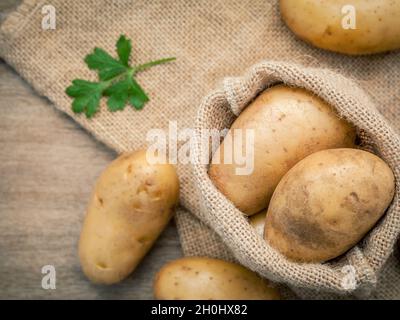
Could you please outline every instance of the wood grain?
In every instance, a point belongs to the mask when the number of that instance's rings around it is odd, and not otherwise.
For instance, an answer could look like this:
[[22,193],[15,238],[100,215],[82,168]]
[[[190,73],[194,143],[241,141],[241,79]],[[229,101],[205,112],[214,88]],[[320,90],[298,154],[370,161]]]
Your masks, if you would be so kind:
[[0,24],[3,19],[4,19],[6,15],[17,7],[22,1],[23,0],[1,0],[0,5]]
[[[92,137],[67,116],[58,111],[44,98],[38,97],[32,89],[9,67],[0,60],[0,299],[152,299],[152,282],[155,274],[164,263],[181,256],[179,241],[175,225],[171,222],[150,253],[135,272],[121,284],[107,287],[93,285],[87,281],[81,272],[77,255],[77,244],[85,209],[91,190],[98,175],[116,155]],[[56,266],[56,290],[46,290],[41,287],[41,267],[48,264]],[[0,18],[16,3],[21,0],[2,0],[0,4]]]

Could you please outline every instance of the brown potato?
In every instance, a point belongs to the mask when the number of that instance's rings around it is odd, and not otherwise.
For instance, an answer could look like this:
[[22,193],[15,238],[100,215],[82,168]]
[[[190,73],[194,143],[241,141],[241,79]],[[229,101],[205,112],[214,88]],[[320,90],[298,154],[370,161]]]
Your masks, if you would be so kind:
[[302,262],[323,262],[334,258],[344,253],[359,242],[382,216],[392,200],[394,193],[394,176],[388,165],[376,155],[365,151],[354,149],[332,149],[314,153],[298,163],[284,176],[277,187],[271,200],[267,215],[264,235],[269,244],[274,247],[290,259]]
[[[276,186],[284,174],[299,161],[311,153],[328,148],[353,147],[356,135],[354,127],[344,120],[339,118],[332,108],[318,97],[303,89],[278,85],[264,91],[244,110],[231,126],[230,132],[239,129],[254,129],[254,171],[248,175],[238,175],[236,169],[241,166],[234,164],[226,164],[224,160],[224,148],[232,149],[232,139],[225,139],[215,153],[209,169],[209,176],[218,189],[240,210],[247,215],[252,215],[266,208]],[[215,163],[217,155],[221,155],[220,164]]]
[[256,233],[262,236],[263,238],[265,226],[265,222],[267,210],[265,210],[261,212],[251,216],[249,219],[249,223],[255,228]]
[[111,163],[101,175],[97,182],[91,199],[88,208],[81,234],[79,246],[79,254],[82,268],[86,276],[95,283],[110,284],[118,282],[127,277],[136,267],[148,251],[167,224],[172,216],[178,200],[179,190],[179,182],[174,166],[167,164],[149,164],[146,159],[146,151],[143,150],[121,156]]
[[[400,49],[400,1],[386,0],[378,0],[374,1],[366,0],[316,0],[312,1],[306,0],[280,0],[280,8],[283,19],[291,30],[299,37],[317,47],[328,50],[352,55],[377,53],[396,49]],[[351,17],[355,24],[354,26],[347,27],[348,17]],[[348,9],[350,4],[354,9]],[[342,22],[344,22],[346,28],[344,28]]]
[[156,299],[165,300],[274,300],[280,298],[278,291],[269,284],[268,281],[263,279],[253,272],[240,265],[221,260],[202,257],[187,257],[170,262],[163,267],[156,276],[154,286],[154,295]]

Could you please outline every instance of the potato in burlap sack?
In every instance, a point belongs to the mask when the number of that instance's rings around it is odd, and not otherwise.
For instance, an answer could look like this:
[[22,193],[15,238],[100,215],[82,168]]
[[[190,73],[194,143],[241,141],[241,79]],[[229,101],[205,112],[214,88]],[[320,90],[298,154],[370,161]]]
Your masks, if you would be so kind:
[[[226,79],[223,86],[210,94],[203,100],[197,115],[194,173],[203,204],[199,216],[218,233],[237,259],[244,265],[266,277],[282,283],[301,288],[314,289],[339,293],[352,293],[363,295],[369,292],[376,282],[378,273],[390,255],[400,231],[399,185],[400,171],[400,139],[376,109],[367,95],[352,81],[336,73],[325,69],[309,68],[286,62],[262,62],[250,68],[243,77]],[[205,155],[202,142],[206,137],[206,129],[219,129],[229,128],[233,121],[255,96],[264,89],[278,83],[283,83],[291,86],[303,88],[315,94],[333,106],[338,114],[356,127],[360,141],[360,147],[373,152],[380,156],[391,168],[397,181],[394,199],[381,220],[358,244],[341,257],[323,264],[309,263],[302,264],[290,261],[267,244],[250,225],[244,216],[214,185],[207,173],[208,166],[203,159]],[[345,276],[352,271],[356,274],[353,280]]]

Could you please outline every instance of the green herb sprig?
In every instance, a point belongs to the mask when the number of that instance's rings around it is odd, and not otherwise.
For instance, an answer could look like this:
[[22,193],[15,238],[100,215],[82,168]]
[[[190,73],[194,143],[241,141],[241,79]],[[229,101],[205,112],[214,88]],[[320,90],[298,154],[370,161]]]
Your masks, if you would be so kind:
[[122,34],[116,44],[118,59],[116,59],[110,55],[104,50],[96,47],[92,53],[86,56],[85,61],[89,68],[98,72],[99,81],[95,82],[79,79],[72,80],[72,85],[67,88],[66,92],[69,96],[74,98],[72,105],[72,109],[74,113],[84,113],[89,119],[98,111],[101,98],[104,96],[108,98],[107,103],[108,109],[112,112],[119,110],[123,110],[128,103],[138,110],[142,109],[149,98],[145,92],[135,79],[136,74],[153,66],[169,62],[175,60],[174,57],[157,60],[138,65],[130,66],[129,61],[132,49],[131,41]]

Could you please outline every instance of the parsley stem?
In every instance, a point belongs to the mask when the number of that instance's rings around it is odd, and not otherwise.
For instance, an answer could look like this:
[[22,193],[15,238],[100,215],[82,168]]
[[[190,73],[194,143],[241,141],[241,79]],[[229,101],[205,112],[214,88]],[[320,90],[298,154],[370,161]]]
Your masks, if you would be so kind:
[[135,71],[134,68],[128,68],[127,71],[123,72],[123,73],[116,76],[110,79],[105,81],[101,81],[100,83],[102,87],[102,92],[108,88],[114,83],[124,79],[126,77],[133,77]]
[[170,58],[166,58],[153,61],[143,64],[133,67],[133,74],[143,71],[153,66],[162,64],[176,60],[175,56]]
[[106,81],[102,81],[101,83],[102,87],[102,92],[108,88],[111,84],[122,79],[126,77],[132,78],[136,73],[143,71],[154,66],[170,62],[176,60],[175,56],[169,58],[165,58],[148,62],[149,63],[141,64],[136,66],[130,67],[124,72],[121,74],[117,75],[117,76]]

